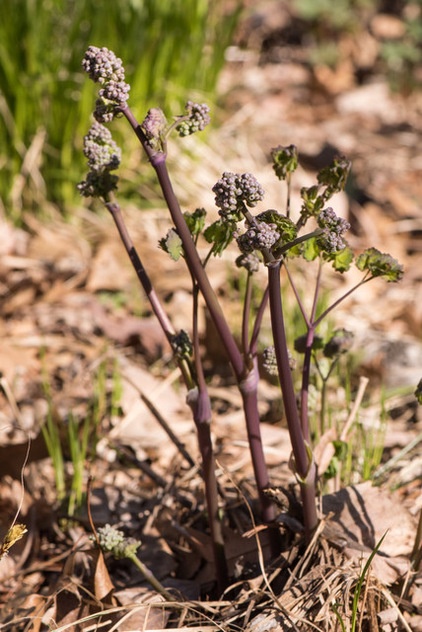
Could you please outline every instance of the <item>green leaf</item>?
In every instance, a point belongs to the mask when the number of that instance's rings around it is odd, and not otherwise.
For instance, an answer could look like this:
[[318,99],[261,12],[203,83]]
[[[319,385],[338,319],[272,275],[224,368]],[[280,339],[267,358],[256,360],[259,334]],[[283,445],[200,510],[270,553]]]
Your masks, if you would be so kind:
[[357,268],[362,271],[369,271],[372,277],[380,277],[384,278],[389,282],[398,282],[403,276],[403,266],[395,259],[391,255],[381,252],[375,248],[369,248],[357,257],[356,264]]
[[334,194],[343,190],[344,190],[350,170],[351,162],[343,157],[336,157],[330,166],[322,168],[318,174],[317,179],[319,184],[325,186],[326,188],[323,195],[326,202]]
[[277,177],[281,180],[285,180],[288,174],[290,174],[295,171],[298,165],[298,154],[296,146],[291,145],[289,146],[278,146],[271,151],[271,154],[273,162],[273,168]]
[[337,252],[324,255],[326,259],[332,262],[333,268],[337,271],[341,273],[345,272],[349,269],[354,257],[352,250],[347,246],[345,248]]
[[222,220],[218,220],[204,230],[204,236],[207,242],[213,244],[212,253],[220,256],[224,250],[230,243],[233,239],[233,235],[236,228],[236,223],[229,222]]
[[159,241],[159,247],[167,253],[168,253],[173,260],[176,261],[183,255],[183,248],[182,241],[175,228],[171,228],[168,232],[166,236]]
[[323,208],[325,203],[324,197],[318,194],[321,187],[318,185],[314,185],[310,187],[303,187],[300,192],[303,203],[301,209],[301,213],[302,219],[306,219],[309,217],[314,216],[316,217]]
[[190,232],[191,232],[192,236],[197,236],[201,233],[203,229],[205,224],[206,210],[203,208],[197,208],[193,213],[185,212],[184,215],[185,220]]
[[303,245],[303,249],[302,253],[306,261],[312,261],[316,259],[320,254],[320,250],[317,243],[317,239],[314,237],[306,241]]

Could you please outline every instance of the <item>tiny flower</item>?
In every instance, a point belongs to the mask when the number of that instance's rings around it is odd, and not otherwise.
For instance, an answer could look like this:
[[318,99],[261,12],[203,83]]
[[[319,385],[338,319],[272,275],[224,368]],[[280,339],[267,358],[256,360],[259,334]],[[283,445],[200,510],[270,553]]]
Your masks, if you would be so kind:
[[124,81],[125,75],[122,60],[106,47],[99,48],[94,46],[89,46],[84,56],[82,63],[82,67],[93,81],[103,84],[109,81]]
[[343,250],[347,244],[342,236],[350,227],[350,224],[344,219],[337,216],[332,208],[328,207],[320,212],[317,219],[318,225],[322,230],[321,235],[317,237],[317,242],[321,249],[330,254]]
[[108,198],[110,192],[117,189],[118,177],[106,170],[104,171],[89,171],[85,180],[78,184],[77,188],[83,197],[97,197]]
[[238,177],[238,185],[241,191],[246,205],[250,207],[255,207],[259,201],[263,200],[264,194],[264,190],[253,175],[249,173],[245,173]]
[[260,261],[257,255],[252,252],[247,253],[240,254],[235,261],[236,266],[240,268],[242,267],[246,269],[251,274],[258,271],[259,267]]
[[110,131],[96,120],[84,138],[84,153],[88,161],[89,171],[85,180],[77,185],[80,194],[85,197],[97,197],[108,198],[110,192],[117,188],[118,176],[111,175],[110,171],[117,169],[120,163],[121,155],[120,149],[113,140]]
[[124,533],[121,531],[116,529],[109,524],[107,524],[103,527],[99,528],[97,533],[99,545],[104,551],[111,552],[116,546],[120,546],[124,541]]
[[190,135],[198,131],[201,131],[210,123],[209,108],[206,104],[200,104],[189,101],[185,105],[186,114],[182,117],[180,123],[176,125],[176,129],[181,137]]
[[104,85],[104,87],[99,90],[99,97],[106,102],[108,101],[113,102],[118,105],[124,105],[128,98],[130,89],[130,86],[124,82],[118,82],[111,80]]
[[114,53],[105,47],[101,48],[91,46],[87,49],[82,62],[82,66],[92,80],[101,85],[96,103],[94,114],[95,119],[100,123],[109,122],[112,120],[120,108],[124,107],[128,98],[130,87],[125,81],[125,74],[121,58],[116,57]]
[[[271,376],[278,376],[278,368],[275,350],[274,346],[271,346],[264,349],[263,354],[263,367],[266,372]],[[296,367],[296,362],[288,349],[289,367],[292,372]]]
[[264,196],[264,191],[261,186],[253,175],[248,173],[242,174],[236,174],[229,172],[224,172],[222,176],[214,186],[212,190],[215,194],[215,203],[219,210],[220,216],[229,221],[240,221],[242,217],[242,210],[245,206],[254,207]]
[[187,358],[191,356],[193,351],[193,345],[188,333],[183,329],[176,334],[171,337],[171,343],[174,353],[180,358]]
[[98,529],[97,535],[99,544],[102,550],[106,552],[111,552],[116,559],[129,558],[133,557],[141,544],[141,542],[132,538],[126,538],[124,534],[121,530],[116,529],[107,523],[105,526]]
[[153,149],[157,149],[161,147],[167,127],[167,120],[163,112],[160,108],[151,108],[148,112],[141,126],[150,145]]
[[278,369],[276,355],[274,346],[271,346],[264,349],[263,354],[263,367],[267,374],[271,376],[278,376]]
[[101,171],[102,169],[114,170],[118,168],[120,164],[121,154],[121,150],[113,140],[110,132],[106,127],[95,121],[87,134],[84,138],[84,154],[88,160],[89,167],[93,170]]
[[256,250],[262,250],[266,249],[269,250],[280,240],[280,235],[275,224],[262,222],[256,222],[253,226],[249,227],[247,231],[238,237],[237,242],[241,251],[246,254]]

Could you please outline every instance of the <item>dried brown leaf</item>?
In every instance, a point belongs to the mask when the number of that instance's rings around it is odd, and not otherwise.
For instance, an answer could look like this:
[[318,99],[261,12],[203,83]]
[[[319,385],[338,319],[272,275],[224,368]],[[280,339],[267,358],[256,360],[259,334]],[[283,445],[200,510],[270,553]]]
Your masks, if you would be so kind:
[[164,608],[160,608],[159,604],[163,602],[162,596],[151,590],[146,588],[133,587],[124,589],[116,592],[115,596],[118,602],[123,606],[128,606],[128,614],[119,620],[119,630],[155,630],[165,628],[167,622],[169,618],[169,611]]
[[93,563],[93,576],[90,581],[93,581],[93,591],[97,600],[105,603],[109,603],[114,587],[114,586],[111,580],[107,567],[105,563],[104,556],[101,550],[97,548],[91,552]]

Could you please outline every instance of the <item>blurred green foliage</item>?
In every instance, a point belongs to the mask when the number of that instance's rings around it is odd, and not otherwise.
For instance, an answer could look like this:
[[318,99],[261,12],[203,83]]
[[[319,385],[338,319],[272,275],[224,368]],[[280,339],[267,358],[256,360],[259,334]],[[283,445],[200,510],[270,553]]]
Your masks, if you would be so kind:
[[37,210],[47,201],[52,201],[63,208],[76,199],[75,185],[83,176],[82,138],[88,129],[95,98],[95,88],[81,71],[81,60],[88,45],[105,46],[113,50],[123,61],[131,88],[130,104],[136,115],[142,119],[149,106],[183,105],[193,90],[201,94],[212,93],[240,13],[240,2],[235,0],[226,13],[224,0],[45,0],[0,0],[0,203],[6,215],[18,221],[22,210]]
[[304,20],[316,23],[320,23],[322,29],[324,24],[327,30],[344,30],[351,31],[360,26],[363,11],[378,4],[376,0],[338,0],[334,3],[330,0],[294,0],[294,5],[298,13]]

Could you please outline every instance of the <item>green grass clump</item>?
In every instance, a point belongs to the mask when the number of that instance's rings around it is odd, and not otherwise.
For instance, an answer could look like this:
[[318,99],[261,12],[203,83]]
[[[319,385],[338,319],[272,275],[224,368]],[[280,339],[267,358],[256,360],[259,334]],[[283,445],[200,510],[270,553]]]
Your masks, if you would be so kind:
[[[60,419],[54,409],[51,388],[48,377],[44,375],[43,387],[48,406],[48,411],[42,431],[49,455],[53,464],[57,501],[70,517],[75,516],[84,504],[86,484],[89,468],[95,457],[95,450],[101,435],[102,424],[108,415],[112,417],[120,411],[121,383],[116,363],[110,367],[105,359],[97,368],[93,388],[93,395],[86,415],[82,420],[70,412],[66,419]],[[107,381],[111,381],[111,391],[108,395]]]
[[235,9],[226,14],[222,0],[121,0],[117,2],[93,0],[2,0],[0,7],[0,197],[0,206],[6,215],[18,221],[23,210],[37,209],[48,200],[63,207],[76,199],[75,188],[82,171],[81,143],[92,108],[93,89],[83,78],[80,59],[89,44],[117,49],[126,66],[131,88],[131,100],[140,116],[154,103],[165,107],[172,103],[186,101],[186,90],[194,85],[199,92],[212,92],[224,60],[224,52],[231,39],[240,11],[240,3],[234,3]]

